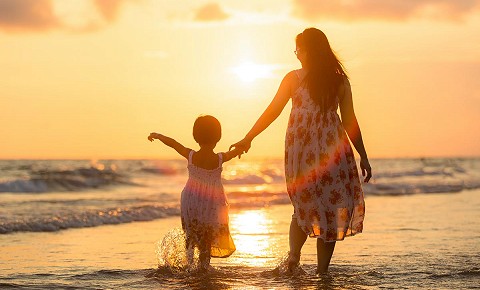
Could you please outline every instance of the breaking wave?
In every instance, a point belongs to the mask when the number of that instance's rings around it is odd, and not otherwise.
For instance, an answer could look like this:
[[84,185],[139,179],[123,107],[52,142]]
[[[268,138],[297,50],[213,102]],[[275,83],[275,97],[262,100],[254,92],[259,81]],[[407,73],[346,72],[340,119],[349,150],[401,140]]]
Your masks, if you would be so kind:
[[27,220],[18,220],[0,223],[0,234],[4,234],[16,232],[52,232],[72,228],[94,227],[102,225],[127,223],[137,221],[146,221],[173,216],[181,215],[179,207],[169,207],[148,205],[128,208],[114,208],[101,211],[96,210],[77,213],[66,214],[65,216],[54,216],[46,218],[35,218]]
[[76,191],[84,189],[89,189],[118,184],[133,184],[128,178],[112,169],[100,169],[92,167],[88,168],[79,168],[71,170],[40,170],[32,171],[28,178],[17,179],[0,182],[0,192],[29,193],[36,193],[56,191]]

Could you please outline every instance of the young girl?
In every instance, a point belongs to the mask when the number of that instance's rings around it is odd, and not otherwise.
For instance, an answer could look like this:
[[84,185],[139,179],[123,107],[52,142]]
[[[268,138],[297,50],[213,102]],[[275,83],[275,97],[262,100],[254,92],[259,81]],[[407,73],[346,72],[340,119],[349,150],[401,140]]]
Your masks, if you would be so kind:
[[193,127],[193,137],[200,146],[200,150],[196,151],[185,147],[173,139],[157,133],[151,133],[148,137],[149,142],[157,139],[171,147],[188,160],[188,166],[189,178],[181,194],[181,215],[182,227],[186,236],[187,255],[189,266],[193,266],[193,254],[196,247],[199,251],[199,271],[208,270],[211,257],[229,257],[236,249],[229,231],[228,205],[221,180],[222,163],[228,161],[242,153],[239,148],[228,152],[215,154],[213,150],[221,137],[221,126],[218,120],[212,116],[206,115],[197,118]]

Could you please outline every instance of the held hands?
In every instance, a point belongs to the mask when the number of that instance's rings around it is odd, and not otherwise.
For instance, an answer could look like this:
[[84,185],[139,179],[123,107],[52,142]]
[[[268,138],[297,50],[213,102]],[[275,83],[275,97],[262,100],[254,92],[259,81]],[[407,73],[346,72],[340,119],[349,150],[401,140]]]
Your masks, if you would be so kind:
[[360,162],[360,166],[362,173],[362,177],[363,175],[364,177],[366,173],[366,178],[365,176],[364,183],[365,181],[367,184],[372,176],[372,172],[371,167],[367,158],[361,158]]
[[245,138],[240,141],[234,144],[233,144],[229,147],[229,151],[233,149],[232,148],[241,150],[241,152],[238,156],[240,160],[242,154],[245,153],[247,153],[251,146],[251,140],[245,139]]

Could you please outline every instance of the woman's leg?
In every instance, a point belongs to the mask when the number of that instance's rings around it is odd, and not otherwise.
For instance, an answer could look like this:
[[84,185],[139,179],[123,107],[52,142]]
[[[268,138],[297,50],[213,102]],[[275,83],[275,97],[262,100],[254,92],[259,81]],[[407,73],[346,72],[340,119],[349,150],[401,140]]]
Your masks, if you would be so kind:
[[290,270],[294,267],[299,263],[301,250],[307,238],[307,234],[298,226],[297,220],[295,216],[293,216],[290,226],[289,237],[290,252],[289,255],[289,265],[288,265]]
[[317,272],[320,273],[325,273],[328,271],[328,267],[332,256],[333,254],[336,242],[335,241],[331,242],[324,242],[322,239],[318,238],[317,241]]

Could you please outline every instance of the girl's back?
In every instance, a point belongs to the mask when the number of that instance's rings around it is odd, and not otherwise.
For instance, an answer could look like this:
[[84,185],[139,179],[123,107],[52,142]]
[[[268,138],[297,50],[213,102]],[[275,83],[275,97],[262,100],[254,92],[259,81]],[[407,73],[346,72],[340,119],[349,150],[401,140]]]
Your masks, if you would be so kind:
[[194,153],[192,157],[192,164],[200,168],[210,170],[216,169],[219,165],[219,155],[212,152],[202,152],[202,150],[198,150],[200,151]]
[[[189,178],[181,195],[181,211],[182,225],[189,240],[198,241],[202,240],[205,234],[211,235],[209,239],[211,242],[210,248],[212,257],[225,257],[231,255],[235,250],[234,244],[229,232],[228,205],[221,181],[222,161],[222,153],[212,155],[207,153],[205,154],[191,150],[189,154],[188,165]],[[199,162],[196,165],[193,161]]]

